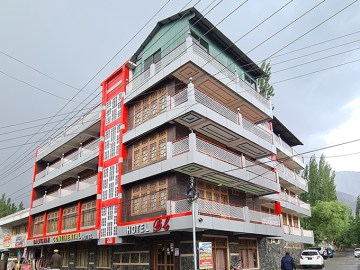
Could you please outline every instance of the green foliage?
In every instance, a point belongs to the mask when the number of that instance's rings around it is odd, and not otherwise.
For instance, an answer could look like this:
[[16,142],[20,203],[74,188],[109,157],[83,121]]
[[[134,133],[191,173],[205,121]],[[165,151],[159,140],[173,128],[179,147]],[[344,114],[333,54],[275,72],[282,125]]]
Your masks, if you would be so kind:
[[343,204],[336,200],[327,202],[325,201],[318,201],[316,205],[311,207],[312,216],[309,221],[308,228],[313,230],[314,234],[314,240],[316,244],[320,244],[324,240],[329,242],[333,242],[335,245],[339,245],[345,243],[350,228],[353,223],[352,222],[351,208],[347,205]]
[[356,211],[356,217],[359,217],[360,215],[360,195],[358,196],[357,196]]
[[[261,65],[261,69],[269,76],[263,77],[258,79],[258,85],[260,93],[261,94],[268,99],[274,96],[275,95],[274,91],[274,87],[269,83],[271,76],[271,69],[270,62],[268,63],[267,64],[264,60]],[[274,109],[274,105],[273,108],[271,109]]]
[[6,201],[6,197],[5,193],[1,195],[0,202],[0,218],[10,215],[20,210],[23,210],[24,208],[22,201],[17,208],[14,203],[11,203],[11,199],[9,197]]

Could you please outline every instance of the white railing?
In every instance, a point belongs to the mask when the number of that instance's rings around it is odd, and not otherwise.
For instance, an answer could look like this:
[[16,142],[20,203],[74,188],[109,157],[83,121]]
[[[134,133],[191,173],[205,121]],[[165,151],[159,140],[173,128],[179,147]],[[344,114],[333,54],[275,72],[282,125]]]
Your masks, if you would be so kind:
[[60,141],[65,137],[68,135],[71,135],[75,133],[77,129],[83,125],[84,124],[90,122],[94,122],[101,119],[100,118],[99,109],[101,109],[101,104],[99,104],[94,107],[81,117],[77,119],[77,120],[67,127],[61,132],[51,138],[45,143],[38,148],[38,154],[42,153],[43,152],[50,147]]
[[45,195],[45,203],[47,203],[55,200],[59,198],[59,190],[56,191]]
[[181,104],[186,103],[184,102],[188,101],[188,97],[187,88],[183,88],[185,89],[180,90],[171,96],[171,105],[170,103],[171,109],[172,109],[180,105]]
[[302,235],[301,230],[301,228],[291,227],[290,226],[290,231],[291,235],[300,236]]
[[242,168],[242,157],[239,155],[221,147],[205,140],[199,137],[196,137],[196,150],[199,152],[207,155],[225,162],[238,167]]
[[44,197],[45,199],[45,203],[47,203],[66,196],[73,194],[82,190],[84,190],[96,185],[98,175],[96,174],[94,175],[89,177],[75,183],[69,186],[67,186],[63,188],[61,187],[56,191],[49,194],[45,194],[45,195],[33,201],[33,208],[41,205],[44,204]]
[[290,153],[290,157],[296,161],[296,162],[300,164],[300,163],[304,164],[304,159],[303,155],[297,153],[297,151],[295,150],[285,142],[278,136],[277,137],[274,133],[273,139],[274,137],[274,141],[278,143],[281,146],[287,151]]
[[296,150],[295,149],[291,149],[293,150],[293,159],[295,159],[299,162],[297,163],[304,163],[304,157],[302,155],[298,154]]
[[196,101],[213,110],[228,119],[237,124],[238,124],[238,112],[224,105],[215,99],[201,91],[197,89],[195,89],[195,101]]
[[77,183],[76,183],[72,184],[72,185],[61,188],[61,192],[60,196],[63,197],[70,195],[76,192],[77,190]]
[[260,164],[257,164],[256,162],[245,159],[245,166],[246,170],[251,172],[259,176],[266,178],[275,182],[277,182],[275,172],[272,171],[265,167]]
[[264,128],[265,128],[270,131],[270,126],[269,122],[265,121],[266,122],[262,122],[257,125],[260,126]]
[[280,222],[280,217],[281,216],[268,213],[262,212],[258,210],[253,209],[249,209],[249,216],[250,222],[263,224],[266,225],[276,226],[280,227],[281,223]]
[[34,200],[33,203],[32,207],[36,207],[42,205],[44,202],[44,197],[43,196],[39,198]]
[[182,43],[174,49],[164,56],[158,61],[155,64],[155,73],[157,73],[166,66],[172,62],[176,59],[186,53],[186,42],[184,42]]
[[172,200],[170,204],[171,209],[170,210],[171,214],[177,214],[181,213],[190,212],[191,210],[191,203],[186,199],[180,199],[176,200]]
[[299,206],[304,209],[310,211],[310,205],[307,203],[295,197],[289,195],[283,192],[280,192],[279,195],[280,199],[287,201],[297,206]]
[[270,143],[273,144],[272,135],[271,133],[266,131],[266,130],[250,121],[244,117],[242,117],[242,119],[243,127],[247,130],[261,138]]
[[276,170],[284,173],[295,180],[301,184],[305,186],[307,186],[307,180],[303,178],[299,175],[287,167],[282,163],[278,162],[276,162]]
[[189,151],[189,136],[182,138],[173,142],[172,143],[172,156],[175,156]]
[[198,213],[207,215],[218,216],[224,218],[234,219],[241,220],[245,220],[245,211],[244,207],[227,204],[211,200],[199,198],[197,201],[198,203]]
[[313,231],[311,230],[302,229],[302,234],[304,237],[313,238]]
[[292,147],[290,147],[287,143],[282,140],[281,143],[282,147],[286,150],[291,153],[291,156],[293,154]]
[[79,181],[78,185],[79,183],[78,189],[79,191],[82,190],[89,188],[95,185],[96,185],[97,181],[97,176],[98,178],[97,174],[93,176],[92,176],[80,181]]
[[99,138],[95,140],[80,148],[65,156],[61,159],[55,163],[49,166],[45,169],[36,174],[35,179],[35,181],[37,181],[45,176],[58,169],[69,163],[70,163],[76,160],[80,157],[80,153],[82,157],[83,156],[89,153],[97,150],[99,145],[100,140]]
[[295,179],[295,175],[296,173],[284,165],[283,164],[284,172],[284,173],[291,177],[291,178]]
[[301,184],[305,186],[307,186],[307,180],[301,177],[300,175],[296,174],[295,175],[295,180],[299,182]]
[[284,225],[283,224],[284,234],[286,234],[290,235],[290,231],[289,226],[285,225]]

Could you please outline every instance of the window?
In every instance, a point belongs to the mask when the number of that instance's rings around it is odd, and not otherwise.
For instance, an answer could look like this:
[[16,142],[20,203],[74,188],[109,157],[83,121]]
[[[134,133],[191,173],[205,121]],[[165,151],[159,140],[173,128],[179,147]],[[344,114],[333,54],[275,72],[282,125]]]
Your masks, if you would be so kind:
[[16,226],[14,226],[12,230],[12,235],[16,235],[26,233],[28,228],[28,223],[26,223]]
[[97,254],[97,267],[107,268],[111,268],[111,257],[112,253],[111,248],[105,247],[98,247]]
[[42,235],[43,234],[44,220],[44,215],[40,216],[34,218],[34,223],[32,235],[34,236],[38,235]]
[[257,240],[247,239],[239,239],[239,258],[240,258],[242,262],[242,266],[244,269],[257,268],[258,268],[257,244]]
[[216,202],[228,203],[228,188],[223,186],[218,186],[220,185],[216,184],[196,179],[196,186],[199,191],[199,197],[204,198],[211,200],[218,201]]
[[162,130],[162,131],[151,134],[145,137],[140,141],[135,142],[133,145],[133,169],[135,169],[166,158],[166,149],[167,137],[166,130]]
[[166,111],[167,107],[167,87],[165,87],[157,91],[155,91],[148,95],[143,99],[135,104],[135,126],[137,126],[162,113]]
[[104,169],[103,172],[103,179],[102,188],[103,194],[102,199],[103,201],[108,199],[115,198],[118,196],[118,164],[115,164]]
[[254,209],[255,208],[254,203],[254,196],[250,194],[247,193],[246,196],[246,203],[247,207]]
[[109,237],[116,236],[117,232],[117,205],[107,207],[103,207],[101,213],[101,230],[100,237],[104,238],[105,237]]
[[87,268],[88,260],[88,245],[86,244],[80,244],[76,245],[76,267],[80,267]]
[[51,233],[58,232],[58,227],[59,215],[59,211],[57,211],[55,212],[49,213],[47,219],[47,233]]
[[106,103],[106,110],[105,125],[107,125],[119,118],[121,115],[121,105],[122,93],[121,93],[114,97]]
[[246,74],[245,75],[245,80],[250,86],[256,90],[257,89],[256,82],[251,79],[251,77]]
[[161,49],[160,49],[154,53],[154,54],[147,58],[144,62],[144,70],[148,69],[152,63],[155,63],[161,59]]
[[209,46],[207,42],[201,38],[196,34],[192,31],[191,32],[191,36],[194,42],[201,46],[204,50],[208,52],[209,50]]
[[65,230],[76,229],[77,217],[77,215],[78,207],[76,206],[68,208],[67,208],[63,210],[62,229],[63,230]]
[[64,246],[66,245],[61,245],[59,248],[59,254],[61,255],[62,259],[62,267],[68,267],[69,255],[69,247],[68,245]]
[[167,193],[167,178],[162,179],[153,181],[147,183],[141,184],[132,188],[132,215],[136,215],[146,213],[153,212],[161,210],[166,209]]
[[287,214],[286,213],[282,213],[283,217],[283,225],[286,226],[288,225]]
[[293,220],[294,226],[295,228],[299,228],[299,221],[298,217],[295,217],[294,215]]
[[96,201],[90,201],[92,202],[84,203],[82,204],[81,209],[82,216],[81,217],[81,227],[85,227],[94,226],[95,224],[96,206]]
[[119,150],[120,130],[120,124],[118,124],[105,132],[105,136],[104,153],[104,161],[105,161],[118,155],[119,155]]

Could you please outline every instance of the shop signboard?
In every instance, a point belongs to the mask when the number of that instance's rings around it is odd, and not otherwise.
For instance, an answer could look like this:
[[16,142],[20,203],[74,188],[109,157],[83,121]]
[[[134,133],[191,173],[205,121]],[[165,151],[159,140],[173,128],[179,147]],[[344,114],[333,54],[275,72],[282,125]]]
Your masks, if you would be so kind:
[[3,244],[3,248],[4,248],[10,247],[11,240],[11,236],[6,236],[5,238],[4,236]]
[[122,229],[124,231],[118,236],[127,235],[133,235],[149,233],[165,232],[169,230],[170,226],[170,222],[171,220],[170,216],[162,216],[157,218],[152,222],[139,223],[131,225],[121,227],[121,231]]
[[25,245],[26,237],[25,233],[24,235],[20,235],[16,236],[15,242],[15,246],[16,248],[19,247],[24,247]]
[[21,266],[21,270],[32,270],[32,265],[30,264],[22,264]]
[[81,241],[88,240],[97,239],[97,233],[96,229],[91,231],[87,231],[78,233],[74,233],[58,235],[50,237],[40,238],[27,240],[27,246],[41,245],[44,244],[63,243],[68,242]]
[[210,242],[199,242],[199,269],[213,269],[213,264],[212,247],[212,243]]

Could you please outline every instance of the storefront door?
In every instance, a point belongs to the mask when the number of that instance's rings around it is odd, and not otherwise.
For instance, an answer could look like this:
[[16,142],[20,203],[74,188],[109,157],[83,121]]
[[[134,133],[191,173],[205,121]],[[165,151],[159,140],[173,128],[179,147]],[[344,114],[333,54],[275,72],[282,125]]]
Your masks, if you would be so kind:
[[174,242],[170,241],[156,241],[155,243],[154,241],[155,253],[155,270],[173,270],[175,269],[174,264]]
[[227,251],[227,238],[215,237],[204,237],[202,241],[205,242],[212,242],[213,262],[213,266],[212,270],[222,270],[227,269],[227,264],[228,266],[227,259],[228,258]]

